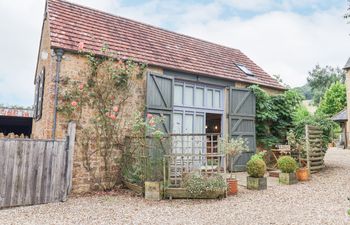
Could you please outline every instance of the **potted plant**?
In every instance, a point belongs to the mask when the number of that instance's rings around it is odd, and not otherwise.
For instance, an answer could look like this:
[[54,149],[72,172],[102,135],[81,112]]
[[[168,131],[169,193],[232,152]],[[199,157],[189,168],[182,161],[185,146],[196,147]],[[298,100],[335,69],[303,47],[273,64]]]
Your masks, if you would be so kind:
[[298,181],[308,181],[309,179],[309,171],[307,167],[301,167],[297,169],[296,172],[296,176]]
[[[228,164],[229,170],[230,171],[233,171],[233,160],[236,156],[242,152],[243,152],[249,151],[249,148],[246,142],[243,138],[230,139],[226,138],[221,138],[218,143],[219,145],[218,147],[220,152],[226,155],[226,162],[230,162],[226,164]],[[231,172],[230,177],[226,179],[227,184],[228,188],[227,194],[229,195],[233,195],[237,194],[238,190],[238,182],[236,178],[232,176],[232,172]]]
[[254,156],[247,163],[247,172],[249,176],[247,178],[247,188],[251,190],[260,190],[267,189],[267,179],[264,175],[266,171],[266,165],[264,161],[259,157]]
[[232,173],[230,173],[230,177],[226,179],[227,185],[227,195],[233,195],[237,194],[238,190],[238,182],[236,178],[232,176]]
[[296,173],[297,165],[297,161],[296,163],[295,159],[290,156],[281,156],[277,161],[277,165],[281,172],[279,175],[279,182],[283,184],[288,184],[288,185],[297,183]]

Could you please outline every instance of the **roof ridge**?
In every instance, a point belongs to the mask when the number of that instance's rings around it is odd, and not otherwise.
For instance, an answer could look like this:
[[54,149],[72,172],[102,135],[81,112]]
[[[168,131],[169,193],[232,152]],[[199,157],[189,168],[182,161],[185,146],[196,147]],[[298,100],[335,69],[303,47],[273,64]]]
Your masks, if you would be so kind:
[[72,2],[68,0],[49,0],[47,1],[58,2],[63,2],[72,5],[90,10],[103,14],[108,15],[112,17],[118,18],[132,22],[138,24],[142,24],[142,25],[150,27],[167,32],[182,36],[187,38],[203,42],[205,42],[212,45],[230,50],[241,52],[239,49],[232,47],[227,46],[199,38],[188,35],[181,33],[173,31],[157,26],[142,22],[132,19],[113,14],[113,13],[106,12],[102,10],[96,9],[92,7],[86,6],[76,3]]

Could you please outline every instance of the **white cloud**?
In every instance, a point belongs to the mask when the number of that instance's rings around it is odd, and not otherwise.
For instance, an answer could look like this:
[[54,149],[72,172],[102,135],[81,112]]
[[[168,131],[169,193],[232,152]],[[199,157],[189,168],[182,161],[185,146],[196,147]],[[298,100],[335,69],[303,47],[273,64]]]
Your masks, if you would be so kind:
[[[308,0],[303,1],[295,0],[285,0],[280,3],[270,0],[248,0],[244,1],[236,0],[215,0],[211,3],[201,4],[197,3],[185,4],[181,1],[169,0],[170,1],[151,0],[144,3],[130,6],[123,5],[120,0],[71,0],[71,1],[101,10],[161,27],[170,27],[172,30],[240,49],[270,74],[280,74],[285,81],[294,86],[303,84],[306,80],[307,72],[313,68],[316,63],[323,65],[343,66],[349,56],[350,42],[349,38],[350,26],[345,23],[343,16],[346,6],[346,2],[339,8],[331,8],[324,11],[324,1]],[[2,52],[0,56],[1,65],[0,70],[0,103],[30,105],[33,101],[34,89],[33,80],[42,23],[45,0],[9,0],[0,2],[0,14],[4,19],[0,21],[0,48]],[[238,14],[221,16],[227,7],[233,7],[233,5],[241,10],[255,12],[256,16],[248,18],[238,18]],[[313,8],[313,13],[305,12],[298,14],[292,8],[304,7]],[[338,0],[330,0],[335,3]]]
[[300,15],[289,12],[272,12],[260,15],[247,20],[242,20],[236,17],[225,20],[213,20],[206,24],[199,26],[193,26],[193,24],[184,24],[180,30],[180,32],[184,33],[240,49],[245,53],[264,69],[271,74],[280,74],[285,82],[293,86],[301,85],[305,83],[307,74],[316,64],[336,66],[342,66],[349,56],[348,49],[350,49],[349,30],[345,22],[342,17],[342,10],[331,9],[327,11],[317,13],[307,16]]

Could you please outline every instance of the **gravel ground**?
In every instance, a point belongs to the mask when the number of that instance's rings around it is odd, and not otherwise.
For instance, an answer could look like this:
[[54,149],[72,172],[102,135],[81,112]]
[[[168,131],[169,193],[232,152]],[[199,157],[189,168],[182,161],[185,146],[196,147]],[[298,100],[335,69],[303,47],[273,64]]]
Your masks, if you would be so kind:
[[327,168],[321,173],[313,175],[311,181],[290,186],[276,185],[264,191],[250,191],[241,186],[238,195],[221,200],[166,200],[158,202],[147,201],[142,198],[133,196],[130,192],[119,193],[114,196],[99,196],[71,198],[66,202],[34,206],[13,208],[0,211],[0,224],[250,224],[338,224],[350,224],[350,220],[346,217],[346,212],[350,205],[347,199],[350,194],[350,151],[332,149],[326,153],[326,162]]

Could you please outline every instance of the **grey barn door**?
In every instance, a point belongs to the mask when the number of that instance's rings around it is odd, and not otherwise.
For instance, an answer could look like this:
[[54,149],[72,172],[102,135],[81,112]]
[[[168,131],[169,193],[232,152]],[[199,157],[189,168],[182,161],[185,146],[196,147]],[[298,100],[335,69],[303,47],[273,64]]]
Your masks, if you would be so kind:
[[174,79],[171,77],[163,75],[157,75],[149,72],[147,79],[147,112],[153,115],[162,116],[164,119],[164,121],[161,128],[163,132],[170,133],[172,128],[173,99],[173,95]]
[[246,168],[246,163],[250,158],[256,151],[256,142],[255,119],[255,111],[256,105],[255,96],[252,92],[247,89],[230,88],[229,109],[229,132],[231,138],[236,138],[240,137],[246,140],[249,147],[249,152],[245,152],[231,160],[231,164],[230,168],[234,171],[244,171]]

